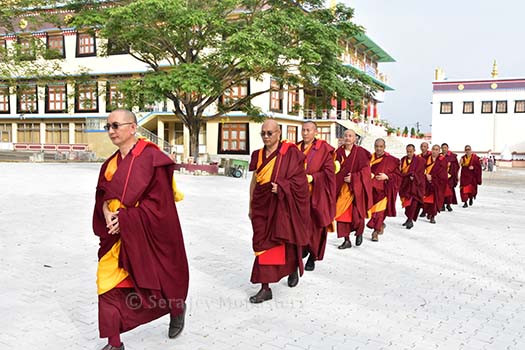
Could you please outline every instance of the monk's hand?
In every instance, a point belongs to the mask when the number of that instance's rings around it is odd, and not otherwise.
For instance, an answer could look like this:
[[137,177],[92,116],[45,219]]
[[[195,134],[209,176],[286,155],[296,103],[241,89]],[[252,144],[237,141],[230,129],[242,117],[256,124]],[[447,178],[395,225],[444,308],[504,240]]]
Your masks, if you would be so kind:
[[313,176],[309,174],[307,174],[307,181],[308,183],[312,183],[313,181]]
[[347,176],[344,177],[344,182],[349,183],[351,182],[351,175],[350,171],[347,175]]
[[108,230],[108,234],[112,235],[121,233],[120,232],[120,229],[118,217],[118,212],[114,213],[112,213],[112,215],[108,224],[107,225]]
[[277,194],[278,192],[278,184],[273,182],[272,183],[271,182],[272,186],[271,192]]
[[427,179],[430,183],[432,179],[432,176],[429,174],[426,174]]
[[383,173],[380,173],[375,176],[376,180],[384,181],[389,179],[387,175]]
[[471,166],[469,166],[469,170],[474,170],[474,168],[471,164]]

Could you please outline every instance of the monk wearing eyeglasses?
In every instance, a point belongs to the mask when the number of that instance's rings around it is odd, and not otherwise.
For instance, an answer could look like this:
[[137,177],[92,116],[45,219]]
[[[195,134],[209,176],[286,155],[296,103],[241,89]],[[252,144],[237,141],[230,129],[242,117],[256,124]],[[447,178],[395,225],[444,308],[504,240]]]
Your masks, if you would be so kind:
[[482,185],[482,171],[480,159],[475,153],[473,153],[470,145],[465,145],[465,155],[461,157],[460,166],[461,166],[460,185],[460,191],[461,201],[465,203],[462,207],[466,208],[473,205],[473,200],[477,197],[478,185]]
[[264,147],[252,153],[249,167],[250,171],[254,171],[250,187],[250,193],[249,216],[251,220],[253,231],[252,246],[255,256],[251,277],[251,283],[261,283],[261,289],[254,295],[249,298],[251,303],[260,303],[269,300],[273,297],[269,284],[277,282],[288,275],[288,287],[295,287],[298,283],[299,277],[303,272],[302,252],[304,247],[308,245],[310,238],[310,201],[308,185],[304,164],[305,156],[294,143],[286,141],[280,141],[281,134],[279,126],[275,120],[269,119],[264,122],[261,129],[261,135]]
[[105,127],[112,142],[119,149],[102,165],[98,181],[93,219],[93,230],[100,240],[97,280],[99,307],[99,330],[101,338],[108,338],[108,343],[102,350],[124,350],[120,334],[170,313],[169,338],[175,338],[184,328],[185,309],[189,278],[187,261],[181,228],[174,200],[173,185],[174,162],[154,144],[136,137],[137,123],[135,115],[127,110],[115,110],[108,117],[108,122]]

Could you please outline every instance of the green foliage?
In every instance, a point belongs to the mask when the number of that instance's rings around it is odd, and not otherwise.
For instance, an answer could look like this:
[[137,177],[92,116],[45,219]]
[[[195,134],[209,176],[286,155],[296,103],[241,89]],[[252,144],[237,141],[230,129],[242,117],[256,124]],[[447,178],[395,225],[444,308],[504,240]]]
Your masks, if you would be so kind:
[[416,134],[415,128],[413,126],[410,130],[410,134],[411,136],[415,136]]
[[406,125],[403,130],[403,135],[408,135],[408,128]]

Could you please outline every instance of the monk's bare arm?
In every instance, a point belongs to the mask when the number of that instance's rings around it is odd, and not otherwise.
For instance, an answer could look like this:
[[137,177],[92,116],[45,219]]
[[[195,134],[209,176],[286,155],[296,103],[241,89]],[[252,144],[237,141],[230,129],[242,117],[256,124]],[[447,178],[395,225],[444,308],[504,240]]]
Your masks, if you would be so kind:
[[252,207],[252,204],[253,192],[255,188],[256,184],[256,177],[254,172],[250,183],[250,190],[249,207],[249,216],[251,220]]

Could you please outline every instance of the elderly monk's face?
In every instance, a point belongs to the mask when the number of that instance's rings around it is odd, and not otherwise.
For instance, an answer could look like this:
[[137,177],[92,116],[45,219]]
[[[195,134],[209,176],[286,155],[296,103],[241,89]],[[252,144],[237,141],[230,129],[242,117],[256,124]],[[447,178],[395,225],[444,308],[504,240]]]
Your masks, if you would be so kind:
[[415,148],[411,146],[407,146],[409,147],[406,147],[406,153],[409,159],[412,159],[415,153]]
[[441,148],[443,154],[446,155],[448,151],[449,147],[446,145],[442,145]]
[[384,154],[385,150],[385,143],[381,140],[379,140],[375,142],[374,146],[375,152],[377,156],[381,156]]
[[272,148],[273,147],[279,142],[280,138],[280,130],[277,124],[271,123],[264,123],[261,129],[261,137],[265,146],[268,148]]
[[423,154],[427,152],[429,147],[428,143],[424,142],[422,143],[421,143],[420,147],[421,151]]
[[465,148],[465,152],[467,156],[470,156],[472,152],[471,149],[471,147],[470,146],[466,146]]
[[309,144],[312,143],[315,137],[316,133],[316,127],[314,123],[304,123],[302,127],[302,132],[301,130],[302,138],[305,144]]
[[344,145],[346,146],[350,146],[354,144],[355,144],[357,137],[356,138],[356,133],[352,130],[346,130],[344,134]]
[[127,118],[125,114],[119,111],[111,113],[108,117],[107,123],[111,126],[109,128],[107,131],[112,143],[118,147],[122,145],[125,145],[135,138],[136,129],[137,127],[135,123],[131,120]]
[[432,157],[435,158],[439,156],[441,150],[439,145],[434,145],[432,148]]

